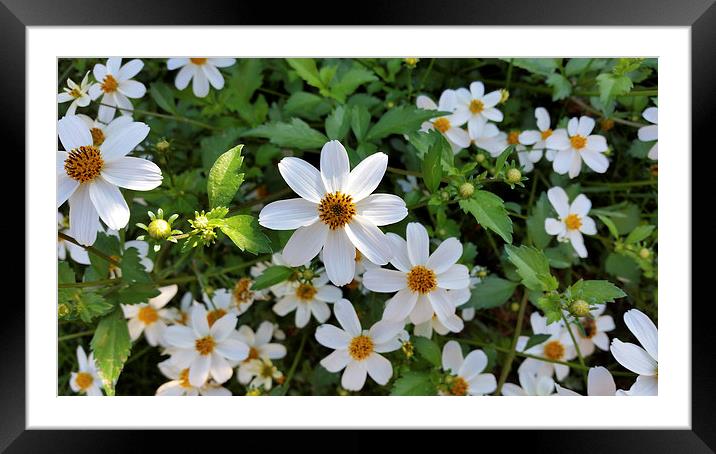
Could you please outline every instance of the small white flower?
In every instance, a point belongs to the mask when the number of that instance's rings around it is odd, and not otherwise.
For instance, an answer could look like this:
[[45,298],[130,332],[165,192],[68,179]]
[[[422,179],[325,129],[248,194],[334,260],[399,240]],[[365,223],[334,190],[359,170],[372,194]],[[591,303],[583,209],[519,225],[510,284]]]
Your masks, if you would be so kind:
[[483,83],[477,81],[471,83],[469,89],[462,88],[455,90],[456,100],[456,104],[454,116],[458,124],[463,124],[467,121],[468,130],[478,128],[489,121],[500,122],[503,120],[503,114],[495,107],[500,101],[502,96],[500,90],[496,90],[486,94]]
[[623,366],[638,375],[636,381],[625,394],[632,395],[658,395],[658,329],[647,316],[637,309],[631,309],[624,314],[624,322],[640,343],[641,347],[631,343],[626,343],[616,339],[612,339],[611,351],[615,359]]
[[82,347],[78,346],[76,351],[79,368],[78,372],[72,372],[70,377],[69,384],[73,392],[78,393],[84,393],[89,396],[102,396],[101,386],[101,382],[92,351],[88,357]]
[[493,393],[497,386],[496,380],[494,375],[490,373],[482,373],[487,365],[488,361],[487,357],[482,350],[475,350],[471,352],[463,359],[462,351],[460,345],[455,341],[449,341],[444,345],[442,353],[442,366],[443,370],[451,374],[451,380],[448,384],[448,391],[449,395],[483,395]]
[[249,347],[234,336],[237,321],[236,314],[228,313],[217,320],[210,326],[207,319],[207,312],[203,305],[195,304],[191,312],[191,326],[174,325],[166,328],[164,338],[168,346],[174,349],[171,358],[172,364],[181,369],[189,368],[189,383],[196,387],[202,387],[210,376],[219,384],[226,382],[234,373],[229,361],[241,361],[247,358],[249,351]]
[[130,98],[138,99],[143,97],[146,92],[146,88],[142,83],[131,79],[143,68],[143,62],[138,59],[134,59],[121,66],[122,58],[112,57],[107,60],[106,65],[96,64],[93,70],[94,77],[97,82],[90,87],[89,91],[92,101],[102,95],[98,112],[98,118],[104,123],[109,123],[114,117],[116,108],[120,109],[122,115],[131,115],[133,108]]
[[505,383],[502,388],[502,396],[554,396],[555,382],[550,376],[540,375],[525,371],[518,372],[520,386],[510,383]]
[[[534,311],[530,318],[533,334],[546,334],[550,336],[546,341],[525,350],[529,337],[525,336],[520,336],[515,350],[554,361],[566,362],[578,356],[563,322],[555,322],[548,325],[545,318]],[[551,377],[554,373],[559,381],[563,380],[569,373],[570,369],[567,365],[544,361],[533,358],[526,358],[518,368],[518,372],[528,372],[539,375]]]
[[563,129],[559,129],[554,132],[551,128],[551,120],[548,111],[542,107],[535,108],[535,117],[538,130],[526,130],[519,134],[519,142],[524,145],[531,145],[533,150],[544,150],[547,161],[553,161],[557,151],[547,146],[547,139],[557,132],[561,135],[567,132]]
[[[611,374],[606,368],[600,366],[590,368],[588,373],[587,392],[587,396],[603,396],[626,395],[621,391],[617,391],[614,380]],[[562,387],[558,384],[556,384],[556,388],[558,396],[580,396],[580,394],[568,389]]]
[[185,58],[170,58],[167,62],[167,68],[170,70],[181,68],[177,74],[175,80],[175,85],[178,90],[182,90],[186,88],[191,80],[193,81],[192,90],[195,96],[200,97],[206,97],[209,92],[210,84],[217,90],[221,90],[224,86],[224,79],[218,68],[223,68],[231,66],[235,64],[236,58]]
[[[422,124],[420,131],[424,132],[435,129],[443,135],[451,146],[453,153],[456,154],[463,149],[470,145],[470,139],[468,133],[464,129],[460,128],[468,119],[455,117],[455,113],[446,116],[434,118]],[[457,104],[457,98],[454,90],[446,90],[441,94],[438,105],[429,97],[422,95],[418,96],[416,100],[418,108],[426,110],[435,110],[443,112],[454,112]]]
[[506,133],[500,131],[494,123],[486,123],[476,126],[468,131],[470,142],[479,148],[485,150],[493,157],[499,156],[508,146]]
[[269,364],[262,363],[259,368],[257,364],[250,364],[252,360],[263,359],[280,359],[286,356],[286,349],[284,345],[277,343],[270,343],[274,334],[274,324],[268,321],[263,321],[255,333],[249,326],[245,325],[240,326],[236,337],[249,347],[249,353],[247,359],[239,363],[237,377],[239,382],[245,385],[250,383],[253,378],[265,371],[262,366],[272,367],[269,360]]
[[534,168],[534,164],[542,158],[543,153],[541,149],[527,149],[526,144],[521,141],[522,133],[518,130],[511,130],[507,136],[506,140],[508,145],[514,145],[518,156],[519,163],[524,173],[531,172]]
[[327,303],[334,303],[342,297],[342,290],[328,283],[328,278],[326,273],[322,272],[309,282],[292,281],[284,294],[273,307],[273,311],[278,315],[282,317],[295,310],[295,323],[296,327],[301,328],[305,327],[308,323],[312,314],[319,323],[324,323],[330,316],[330,309]]
[[241,366],[243,369],[245,374],[251,377],[247,383],[250,389],[263,387],[266,391],[270,391],[273,385],[273,381],[282,382],[283,378],[283,373],[275,366],[273,364],[271,360],[267,358],[256,358],[244,361]]
[[173,314],[169,310],[164,308],[176,294],[178,289],[178,285],[172,285],[159,288],[160,294],[152,298],[146,303],[130,304],[132,305],[122,304],[121,307],[124,315],[128,320],[128,329],[132,342],[136,340],[144,333],[148,344],[152,346],[164,345],[163,335],[169,323],[173,322]]
[[392,233],[387,235],[393,250],[393,259],[389,262],[398,270],[392,270],[379,268],[368,270],[363,277],[363,283],[370,291],[386,293],[397,292],[389,301],[383,314],[383,319],[401,321],[409,317],[410,321],[416,325],[428,322],[435,313],[440,322],[452,332],[460,332],[464,326],[463,322],[455,313],[455,295],[451,295],[448,290],[468,288],[469,282],[468,267],[456,263],[462,255],[463,247],[457,238],[448,238],[430,255],[428,231],[420,223],[409,223],[406,231],[407,241]]
[[585,357],[590,355],[595,351],[595,347],[605,351],[609,350],[609,339],[607,332],[611,331],[616,328],[613,318],[609,315],[603,315],[606,308],[606,304],[600,304],[590,311],[590,317],[582,317],[580,320],[584,333],[578,328],[573,328],[573,333],[577,341],[581,354]]
[[[475,265],[470,271],[470,279],[468,289],[468,295],[464,295],[467,297],[466,303],[471,298],[472,294],[472,290],[487,276],[488,272],[487,268],[479,265]],[[476,311],[474,307],[470,307],[462,309],[461,314],[461,318],[465,321],[469,321],[473,320],[475,315]]]
[[231,391],[219,385],[212,380],[208,380],[205,384],[199,387],[193,386],[189,381],[189,368],[180,369],[169,359],[158,364],[159,369],[166,377],[171,379],[171,381],[164,383],[157,390],[155,395],[160,396],[232,396]]
[[546,233],[557,236],[558,241],[570,241],[574,249],[580,258],[585,258],[588,254],[582,234],[593,235],[597,233],[596,225],[593,219],[587,215],[591,208],[591,202],[584,194],[579,194],[570,205],[568,196],[562,188],[557,186],[549,189],[547,193],[550,203],[559,216],[559,220],[552,218],[545,218],[545,229]]
[[654,144],[648,153],[648,157],[653,160],[658,160],[658,142],[656,142],[658,138],[658,107],[648,107],[642,114],[643,118],[653,124],[639,128],[638,135],[639,140],[646,142],[654,141]]
[[[58,246],[58,259],[63,261],[66,260],[68,251],[73,261],[79,264],[85,265],[89,265],[90,261],[88,253],[85,249],[71,242],[58,237],[57,248]],[[57,228],[59,232],[62,232],[72,236],[72,234],[67,227],[69,227],[64,216],[58,210],[57,217]]]
[[596,123],[592,118],[585,116],[578,118],[571,118],[568,123],[567,130],[556,130],[546,141],[547,148],[557,150],[553,163],[553,168],[556,173],[561,174],[568,173],[570,178],[574,178],[580,174],[582,161],[591,169],[598,173],[605,173],[609,165],[609,160],[603,154],[608,150],[606,139],[600,135],[590,135]]
[[[133,118],[129,115],[125,115],[114,118],[108,125],[98,119],[92,120],[89,116],[82,114],[75,115],[80,118],[88,127],[92,136],[94,146],[98,147],[103,144],[105,140],[116,140],[116,135],[124,130],[126,126],[134,122]],[[139,150],[141,146],[138,146],[134,149]]]
[[145,123],[135,122],[126,125],[114,136],[113,140],[107,140],[95,147],[90,129],[78,116],[67,116],[58,121],[59,137],[66,151],[58,151],[56,161],[57,187],[57,208],[69,199],[70,209],[70,227],[76,238],[82,245],[90,245],[94,243],[97,232],[100,228],[99,217],[111,229],[117,230],[125,227],[129,221],[130,211],[119,187],[140,191],[145,191],[153,189],[160,185],[162,180],[161,170],[153,162],[143,159],[126,156],[149,134],[149,128]]
[[380,265],[387,264],[391,257],[391,250],[385,236],[378,227],[398,222],[407,216],[406,204],[400,197],[389,194],[370,194],[377,188],[387,168],[388,156],[380,152],[374,154],[365,159],[351,171],[346,150],[339,142],[334,140],[325,144],[321,152],[320,171],[302,159],[287,156],[278,163],[280,172],[286,183],[301,197],[269,203],[259,214],[259,223],[264,227],[276,230],[295,230],[283,250],[283,259],[291,266],[300,266],[311,260],[322,250],[327,275],[336,286],[351,283],[355,274],[355,252],[356,248],[371,261]]
[[358,391],[363,388],[367,373],[377,384],[384,385],[391,379],[393,371],[390,361],[380,354],[397,350],[402,346],[398,336],[403,327],[402,322],[398,322],[382,320],[373,325],[369,330],[362,330],[360,322],[352,305],[348,300],[341,299],[335,304],[334,313],[343,330],[330,324],[319,325],[314,336],[321,345],[336,350],[321,360],[320,364],[330,372],[339,372],[345,368],[341,382],[342,387],[350,391]]
[[89,71],[88,71],[79,85],[70,79],[67,79],[67,87],[63,89],[65,92],[57,94],[57,99],[58,103],[64,103],[70,101],[72,101],[67,110],[65,115],[74,115],[77,107],[85,107],[89,105],[91,99],[88,93],[90,87],[89,80]]

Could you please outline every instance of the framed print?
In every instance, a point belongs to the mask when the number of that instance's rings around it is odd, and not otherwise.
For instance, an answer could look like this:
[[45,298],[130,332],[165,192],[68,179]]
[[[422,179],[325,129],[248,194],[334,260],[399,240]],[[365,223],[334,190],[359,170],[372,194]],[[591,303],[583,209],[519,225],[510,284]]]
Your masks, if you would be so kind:
[[[692,231],[692,205],[703,215],[708,205],[692,204],[691,178],[692,151],[706,137],[712,105],[714,2],[599,4],[552,1],[537,5],[448,2],[439,9],[394,3],[356,12],[351,24],[337,25],[323,9],[301,26],[271,25],[294,23],[293,6],[276,14],[269,5],[214,3],[208,9],[182,2],[65,4],[3,2],[3,34],[9,70],[3,72],[7,106],[3,113],[13,148],[26,150],[26,304],[10,306],[3,392],[2,447],[20,453],[41,445],[89,446],[91,438],[124,446],[121,433],[98,430],[76,445],[61,429],[567,429],[565,448],[710,452],[714,447],[710,363],[712,309],[691,295],[705,268],[692,266]],[[532,432],[508,447],[555,446],[549,433]]]

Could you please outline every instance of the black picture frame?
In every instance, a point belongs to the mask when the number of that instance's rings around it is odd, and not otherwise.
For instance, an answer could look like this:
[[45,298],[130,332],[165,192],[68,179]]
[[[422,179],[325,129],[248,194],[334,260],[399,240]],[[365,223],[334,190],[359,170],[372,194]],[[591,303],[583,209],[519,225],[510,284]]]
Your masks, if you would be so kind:
[[[306,25],[536,25],[569,26],[624,25],[635,26],[682,26],[691,28],[692,100],[692,148],[713,155],[714,143],[709,141],[714,116],[716,68],[714,64],[716,36],[716,7],[713,0],[670,1],[666,0],[558,0],[522,1],[517,0],[487,1],[398,1],[337,7],[337,2],[286,3],[222,1],[154,0],[93,1],[79,0],[0,0],[0,31],[4,68],[0,73],[4,105],[1,110],[6,158],[20,160],[25,149],[25,94],[26,26],[109,25],[288,25],[302,22]],[[712,406],[716,384],[712,374],[714,357],[714,304],[711,298],[697,299],[695,291],[680,301],[669,301],[664,304],[687,304],[692,297],[692,430],[651,431],[627,430],[605,432],[583,430],[560,432],[519,431],[510,441],[509,450],[524,448],[530,452],[713,452],[716,448],[716,420]],[[122,431],[55,431],[25,430],[25,308],[18,300],[4,302],[1,351],[3,363],[0,379],[0,450],[8,452],[77,452],[100,449],[106,452],[143,452],[136,447],[147,445]],[[157,437],[166,451],[182,452],[189,447],[182,432]],[[290,442],[294,437],[271,437],[269,446],[264,435],[252,440],[240,435],[243,450],[252,445],[273,451],[282,440]],[[365,451],[370,445],[363,436],[335,431],[334,435],[349,449]],[[505,438],[504,431],[482,432],[474,449],[484,449],[494,441]],[[682,265],[693,268],[692,283],[705,286],[711,267],[692,266],[693,261]],[[692,238],[715,233],[714,220],[692,223]],[[420,433],[412,432],[395,438],[405,450],[420,440]],[[701,206],[709,191],[698,191],[692,186],[692,207]],[[703,181],[710,166],[701,166],[700,179],[694,174],[691,182]],[[143,432],[135,437],[155,438],[153,433]],[[476,435],[462,440],[476,440]]]

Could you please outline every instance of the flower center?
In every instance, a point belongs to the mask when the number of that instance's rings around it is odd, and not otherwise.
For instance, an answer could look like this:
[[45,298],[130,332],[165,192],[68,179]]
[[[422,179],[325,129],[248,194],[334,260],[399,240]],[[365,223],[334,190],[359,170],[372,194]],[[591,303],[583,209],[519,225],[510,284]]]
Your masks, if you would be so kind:
[[411,291],[423,294],[429,293],[437,287],[437,280],[434,271],[423,266],[418,265],[418,266],[413,267],[407,275],[407,283],[408,287]]
[[484,109],[484,105],[482,101],[476,99],[472,99],[469,106],[470,111],[474,114],[478,114],[482,112]]
[[266,361],[262,363],[262,367],[260,373],[260,375],[264,378],[272,378],[275,371],[276,371],[276,367],[270,362]]
[[85,372],[78,372],[76,376],[76,384],[80,389],[85,390],[89,388],[92,384],[94,380],[93,376],[89,373]]
[[439,132],[444,133],[449,130],[451,126],[450,122],[447,118],[443,117],[440,117],[433,122],[433,125]]
[[206,63],[208,59],[206,58],[190,58],[191,63],[195,64],[196,65],[202,65]]
[[198,352],[202,355],[208,355],[212,353],[216,345],[216,343],[212,336],[206,336],[195,341],[195,347]]
[[584,330],[584,334],[580,333],[581,336],[586,339],[590,339],[597,334],[597,330],[596,321],[591,318],[586,318],[581,321],[582,326]]
[[585,147],[587,139],[583,136],[579,135],[575,135],[570,138],[571,145],[575,150],[579,150]]
[[214,310],[207,313],[207,321],[210,327],[219,319],[225,315],[226,315],[227,311],[221,308],[219,308]]
[[355,262],[358,263],[362,260],[362,256],[361,252],[357,249],[355,251]]
[[82,94],[80,90],[79,87],[76,87],[69,91],[69,95],[75,98],[79,98],[83,95]]
[[90,130],[93,141],[93,146],[98,147],[104,143],[105,137],[104,133],[101,129],[97,128],[91,128]]
[[467,392],[469,387],[467,382],[461,377],[456,377],[449,387],[449,391],[451,395],[456,396],[463,396],[467,395]]
[[511,131],[508,135],[508,136],[507,140],[509,145],[515,145],[519,144],[519,137],[520,131]]
[[103,80],[101,85],[101,89],[106,93],[111,93],[116,91],[118,87],[118,82],[112,74],[107,74]]
[[541,131],[541,138],[543,141],[545,140],[553,134],[553,130],[549,128],[544,131]]
[[357,361],[361,361],[365,359],[373,352],[374,348],[374,344],[371,338],[365,335],[361,335],[353,338],[350,343],[348,347],[348,352],[351,357]]
[[298,298],[303,301],[307,301],[312,300],[317,292],[317,289],[313,286],[309,284],[300,284],[296,289],[295,293]]
[[564,221],[566,225],[569,230],[577,230],[582,226],[582,222],[578,215],[574,214],[569,214],[565,219]]
[[189,369],[187,368],[181,371],[179,375],[180,386],[184,388],[191,388],[192,386],[189,381]]
[[253,359],[257,359],[259,358],[259,354],[258,350],[254,347],[250,347],[249,354],[246,361],[252,360]]
[[565,348],[560,341],[555,340],[547,343],[544,347],[544,354],[546,358],[553,360],[559,360],[564,356],[565,352]]
[[318,206],[319,219],[326,224],[333,230],[342,227],[350,222],[356,213],[356,207],[350,195],[343,194],[340,192],[326,194]]
[[158,316],[158,312],[153,307],[149,306],[145,306],[140,309],[138,313],[138,317],[140,321],[142,321],[145,325],[149,325],[157,321],[159,317]]
[[100,150],[94,146],[81,146],[81,147],[71,150],[64,164],[64,168],[68,176],[73,179],[82,183],[94,180],[100,173],[104,164]]
[[252,284],[252,279],[244,277],[240,279],[236,284],[233,290],[233,295],[237,305],[247,302],[251,300],[255,292],[250,291],[249,289]]

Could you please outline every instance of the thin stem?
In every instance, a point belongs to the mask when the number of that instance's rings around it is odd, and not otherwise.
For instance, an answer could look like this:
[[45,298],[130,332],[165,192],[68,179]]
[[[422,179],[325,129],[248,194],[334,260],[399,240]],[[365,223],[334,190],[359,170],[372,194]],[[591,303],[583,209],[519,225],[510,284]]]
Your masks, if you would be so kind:
[[615,189],[619,189],[635,187],[652,186],[658,186],[658,180],[639,180],[641,181],[623,182],[584,182],[581,184],[585,187],[601,187]]
[[422,90],[425,82],[432,69],[435,62],[435,58],[432,58],[428,67],[425,73],[424,73],[417,90],[419,92]]
[[84,332],[79,332],[58,337],[58,341],[61,342],[86,336],[93,335],[95,331],[82,331]]
[[135,113],[152,116],[160,118],[168,119],[195,125],[207,129],[212,130],[216,130],[220,129],[210,125],[199,121],[184,117],[176,115],[171,115],[139,109],[128,109],[102,103],[99,105],[116,108],[121,111],[133,112]]
[[[570,100],[584,109],[594,114],[600,115],[600,117],[604,117],[600,111],[594,108],[586,103],[580,99],[576,97],[570,97]],[[639,128],[647,125],[645,124],[622,119],[615,117],[608,117],[616,123]]]
[[83,248],[88,252],[93,254],[101,258],[118,267],[120,266],[120,263],[115,259],[101,251],[93,246],[87,246],[80,244],[77,240],[70,236],[62,232],[58,232],[58,236],[64,240],[72,243]]
[[[223,268],[219,270],[204,274],[204,277],[212,277],[222,275],[231,272],[240,270],[251,266],[261,261],[269,260],[271,256],[269,255],[262,255],[253,260],[236,265]],[[179,284],[197,281],[197,275],[188,275],[178,277],[160,280],[156,283],[160,285]]]
[[[552,92],[552,88],[543,86],[535,85],[527,83],[513,82],[511,86],[538,93],[551,94]],[[658,89],[657,87],[649,89],[639,89],[633,90],[629,93],[622,95],[627,97],[636,96],[658,96]],[[575,92],[573,96],[589,97],[596,96],[600,96],[600,92],[590,91],[584,91],[580,92]],[[505,81],[504,80],[486,79],[482,79],[483,83],[490,85],[503,86]]]
[[515,330],[506,362],[502,368],[495,394],[497,395],[501,394],[502,388],[511,370],[512,364],[516,355],[517,342],[521,333],[524,315],[528,298],[528,294],[525,290],[521,301]]
[[282,386],[283,386],[282,395],[286,394],[289,388],[288,384],[289,385],[294,375],[301,358],[302,354],[307,338],[308,330],[304,329],[299,348],[285,380]]
[[562,319],[564,320],[566,327],[574,346],[578,356],[579,362],[583,369],[583,375],[586,385],[588,379],[586,370],[588,370],[585,361],[575,337],[573,333],[569,322],[566,318],[563,312],[561,312]]
[[95,287],[99,287],[107,285],[112,285],[115,283],[122,281],[119,279],[101,279],[103,280],[89,281],[85,282],[63,283],[58,283],[58,288],[80,288]]

